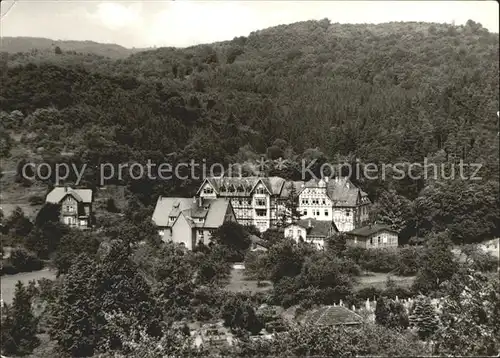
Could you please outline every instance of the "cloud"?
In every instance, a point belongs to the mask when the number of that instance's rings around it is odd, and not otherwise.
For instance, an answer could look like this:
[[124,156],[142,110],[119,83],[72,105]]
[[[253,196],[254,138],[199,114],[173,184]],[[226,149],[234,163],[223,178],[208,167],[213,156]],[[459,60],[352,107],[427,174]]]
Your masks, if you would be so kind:
[[111,2],[106,2],[98,4],[96,12],[89,15],[93,18],[101,22],[103,25],[112,30],[118,30],[127,27],[137,27],[143,24],[143,20],[141,15],[142,9],[142,3],[132,3],[128,5]]

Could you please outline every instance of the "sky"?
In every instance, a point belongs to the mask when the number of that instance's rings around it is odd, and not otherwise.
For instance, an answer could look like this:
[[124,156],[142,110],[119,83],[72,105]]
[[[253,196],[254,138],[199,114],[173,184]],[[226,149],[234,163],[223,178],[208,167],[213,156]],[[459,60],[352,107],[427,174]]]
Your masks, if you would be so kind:
[[127,47],[135,47],[170,46],[181,47],[232,39],[237,36],[248,36],[250,32],[273,26],[307,20],[329,18],[332,23],[380,23],[394,21],[416,21],[463,24],[469,19],[480,23],[491,32],[499,32],[499,5],[497,1],[285,1],[266,1],[262,0],[244,1],[239,0],[225,1],[220,0],[200,1],[181,0],[163,1],[69,1],[17,0],[12,7],[14,0],[1,0],[1,36],[21,36],[44,37],[56,40],[89,40],[105,43],[114,43]]

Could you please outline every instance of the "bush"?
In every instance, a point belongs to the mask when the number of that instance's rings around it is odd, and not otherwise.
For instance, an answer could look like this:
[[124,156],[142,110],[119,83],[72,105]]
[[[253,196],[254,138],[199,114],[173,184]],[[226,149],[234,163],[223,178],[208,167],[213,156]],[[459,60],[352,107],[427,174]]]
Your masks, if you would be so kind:
[[111,213],[116,213],[120,212],[120,211],[116,205],[115,200],[112,198],[108,198],[106,201],[106,210]]
[[30,199],[28,199],[31,206],[43,205],[45,202],[44,198],[40,196],[36,195],[33,195],[28,198]]
[[13,274],[21,272],[28,272],[35,271],[39,270],[43,268],[43,262],[33,253],[21,248],[16,248],[12,250],[11,255],[7,260],[5,260],[2,266],[2,274]]
[[7,259],[6,260],[2,260],[1,274],[4,275],[12,275],[18,273],[20,273],[19,272],[16,267],[13,266],[11,262]]

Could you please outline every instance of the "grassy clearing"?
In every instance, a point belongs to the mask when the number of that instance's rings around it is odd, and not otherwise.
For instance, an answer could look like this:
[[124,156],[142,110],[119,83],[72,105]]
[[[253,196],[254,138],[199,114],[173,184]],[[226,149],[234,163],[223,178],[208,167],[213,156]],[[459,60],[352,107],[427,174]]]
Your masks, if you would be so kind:
[[36,281],[43,278],[51,279],[55,279],[56,275],[54,271],[48,269],[44,269],[39,271],[20,273],[13,275],[7,275],[1,276],[1,292],[2,300],[6,303],[10,304],[14,296],[15,286],[19,280],[20,281],[27,285],[30,281],[34,280]]
[[382,290],[386,288],[386,281],[389,276],[395,281],[396,285],[403,287],[410,287],[415,279],[415,276],[400,276],[392,275],[388,273],[366,273],[365,275],[358,277],[358,281],[355,285],[353,289],[358,290],[369,287],[373,287]]
[[266,285],[260,288],[257,284],[257,280],[250,280],[246,278],[244,273],[244,269],[232,269],[230,278],[228,283],[225,289],[231,292],[242,292],[249,291],[253,294],[259,292],[269,291],[272,287],[272,283],[268,281],[260,281]]

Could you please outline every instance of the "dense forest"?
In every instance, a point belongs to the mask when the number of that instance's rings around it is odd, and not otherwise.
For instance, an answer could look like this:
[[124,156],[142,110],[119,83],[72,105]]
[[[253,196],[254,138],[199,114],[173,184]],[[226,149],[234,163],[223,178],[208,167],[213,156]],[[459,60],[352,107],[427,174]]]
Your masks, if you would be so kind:
[[[0,61],[2,88],[0,99],[2,135],[1,155],[8,158],[12,146],[23,144],[45,162],[71,161],[88,164],[91,169],[105,162],[115,163],[152,161],[174,163],[206,159],[207,163],[240,163],[262,157],[270,159],[283,158],[291,163],[285,170],[268,166],[267,174],[299,180],[301,159],[318,159],[315,169],[323,162],[372,163],[422,163],[426,157],[429,162],[449,166],[460,161],[482,164],[479,181],[422,178],[404,180],[353,178],[377,204],[376,217],[401,231],[402,239],[420,238],[432,231],[449,231],[453,240],[471,242],[499,235],[498,182],[499,37],[470,20],[463,26],[422,23],[401,23],[349,25],[333,24],[325,19],[279,26],[259,31],[229,41],[180,49],[164,48],[136,53],[119,59],[104,56],[102,51],[95,53],[78,52],[61,44],[50,51],[3,52]],[[120,182],[146,206],[152,205],[159,194],[193,195],[200,180],[151,181],[124,179]],[[87,169],[84,185],[94,187],[99,184],[96,173]],[[64,149],[76,154],[70,159],[59,155]],[[14,133],[21,136],[20,144],[11,139]]]

